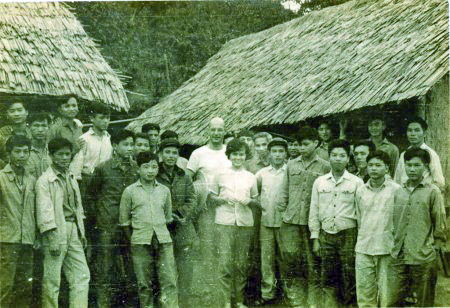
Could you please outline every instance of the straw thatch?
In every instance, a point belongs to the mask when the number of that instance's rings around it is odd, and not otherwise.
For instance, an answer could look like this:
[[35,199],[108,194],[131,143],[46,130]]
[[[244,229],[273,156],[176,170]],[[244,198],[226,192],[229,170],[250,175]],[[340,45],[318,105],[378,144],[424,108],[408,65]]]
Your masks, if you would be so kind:
[[253,126],[286,123],[295,123],[308,118],[345,112],[369,106],[400,101],[426,94],[435,82],[448,72],[448,21],[447,0],[357,0],[318,11],[258,33],[242,37],[228,42],[219,53],[212,57],[201,71],[170,95],[141,115],[142,119],[132,122],[129,127],[136,130],[145,122],[159,122],[163,129],[170,127],[181,133],[185,141],[196,143],[205,141],[205,133],[208,121],[214,115],[224,116],[229,130]]
[[129,104],[120,79],[103,58],[92,39],[88,37],[80,23],[63,3],[0,3],[0,93],[13,94],[32,94],[56,96],[75,94],[86,100],[104,103],[118,110],[128,110]]

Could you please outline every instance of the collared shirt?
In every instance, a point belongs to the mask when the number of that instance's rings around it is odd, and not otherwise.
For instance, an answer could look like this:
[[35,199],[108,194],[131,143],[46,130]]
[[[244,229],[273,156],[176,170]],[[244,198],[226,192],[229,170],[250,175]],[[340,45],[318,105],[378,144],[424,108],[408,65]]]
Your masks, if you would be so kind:
[[[256,198],[258,194],[256,179],[255,175],[244,169],[242,170],[233,170],[231,166],[221,170],[216,176],[211,189],[211,193],[223,198],[230,200],[247,200],[251,198]],[[253,216],[251,207],[238,201],[229,201],[226,203],[216,207],[215,222],[217,224],[226,225],[249,226],[253,226],[254,224]]]
[[30,150],[30,155],[25,167],[30,173],[31,174],[37,178],[52,164],[52,161],[49,155],[47,146],[43,149],[39,149],[33,146],[32,146]]
[[5,168],[0,171],[0,242],[9,243],[33,244],[35,240],[35,232],[36,228],[35,215],[35,178],[26,171],[23,177],[22,183],[20,183],[18,178],[9,163]]
[[282,213],[282,218],[285,223],[301,225],[308,225],[311,197],[311,193],[314,182],[318,177],[327,173],[330,171],[330,166],[329,162],[322,159],[317,155],[309,162],[307,164],[300,156],[295,159],[288,162],[286,175],[283,181],[283,191],[281,203],[279,204],[279,208]]
[[354,174],[357,176],[362,179],[365,184],[369,179],[368,171],[367,168],[362,169],[364,170],[356,170],[358,171]]
[[88,195],[92,199],[88,200],[95,209],[96,219],[96,223],[99,228],[108,230],[117,226],[118,226],[119,214],[119,208],[121,196],[125,188],[136,182],[139,178],[138,173],[138,165],[132,160],[125,162],[121,161],[118,157],[114,156],[111,159],[99,165],[95,170],[90,185],[90,192]]
[[280,169],[276,169],[272,166],[265,167],[256,173],[257,184],[260,195],[260,201],[262,209],[261,224],[267,227],[281,227],[282,221],[281,213],[278,208],[282,195],[283,181],[286,172],[287,166],[285,163]]
[[185,171],[177,166],[175,166],[172,175],[167,171],[163,163],[160,163],[159,171],[156,179],[160,183],[166,186],[170,189],[171,193],[172,201],[172,212],[176,213],[184,218],[190,218],[193,214],[195,210],[195,206],[196,202],[194,186],[190,177]]
[[231,166],[231,162],[230,162],[225,154],[226,147],[224,146],[219,150],[214,150],[209,147],[209,145],[205,145],[193,151],[190,157],[189,161],[187,165],[187,169],[191,171],[198,176],[193,180],[196,181],[203,182],[207,191],[209,191],[210,186],[213,181],[215,176],[217,172],[224,168]]
[[153,234],[155,233],[159,243],[171,243],[172,241],[166,224],[172,222],[172,207],[170,191],[167,187],[155,181],[154,185],[150,187],[144,186],[139,180],[126,188],[123,193],[120,204],[120,209],[119,224],[122,226],[131,226],[133,230],[131,238],[131,244],[146,244],[150,245],[152,240]]
[[321,143],[316,149],[316,154],[321,158],[324,160],[329,161],[328,143]]
[[393,221],[394,225],[394,248],[391,255],[406,264],[420,264],[427,263],[435,259],[434,239],[446,240],[446,224],[445,220],[446,216],[442,194],[436,185],[423,181],[411,191],[406,182],[400,189],[395,192]]
[[110,134],[106,131],[101,135],[97,134],[91,127],[88,131],[79,138],[83,148],[76,154],[71,164],[70,169],[77,179],[81,179],[82,174],[91,175],[94,171],[95,167],[111,158],[113,150],[110,140]]
[[[424,181],[435,184],[437,186],[443,191],[445,184],[445,179],[443,175],[440,159],[437,153],[427,145],[424,142],[419,148],[426,150],[430,155],[430,162],[428,167],[424,175]],[[396,182],[402,185],[408,180],[406,173],[404,155],[405,152],[402,152],[398,163],[394,178]]]
[[63,199],[63,209],[65,218],[71,218],[75,216],[76,209],[75,196],[75,191],[71,184],[72,182],[69,178],[74,176],[68,172],[69,173],[63,174],[59,171],[53,167],[52,168],[55,174],[61,182],[62,184],[64,194]]
[[260,170],[263,168],[268,167],[270,164],[270,162],[261,160],[259,157],[255,156],[254,157],[250,159],[245,162],[245,168],[250,172],[254,174],[255,174]]
[[375,145],[377,150],[385,152],[389,156],[390,160],[389,167],[389,173],[392,179],[394,177],[395,173],[395,172],[399,158],[399,150],[397,146],[387,140],[387,138],[384,138],[379,146]]
[[70,124],[64,119],[58,116],[50,127],[49,132],[50,140],[54,138],[59,137],[64,138],[68,140],[73,144],[74,148],[72,149],[73,153],[77,153],[79,149],[78,141],[79,137],[83,134],[82,129],[82,123],[78,119],[74,119]]
[[32,136],[30,128],[26,125],[25,130],[26,131],[22,132],[15,131],[13,126],[11,125],[6,125],[0,128],[0,155],[4,157],[6,160],[6,151],[5,147],[6,143],[9,138],[10,137],[15,134],[19,135],[23,135],[31,140]]
[[379,188],[372,187],[370,179],[365,185],[359,187],[356,192],[356,213],[358,224],[358,234],[355,252],[371,255],[385,255],[391,253],[393,246],[393,221],[394,195],[396,190],[401,186],[391,180],[385,179],[384,183]]
[[365,183],[360,179],[346,170],[337,183],[331,172],[325,175],[318,177],[314,183],[312,190],[311,205],[309,219],[309,227],[312,239],[317,239],[321,229],[330,234],[335,234],[343,230],[352,228],[357,226],[355,202],[356,190]]

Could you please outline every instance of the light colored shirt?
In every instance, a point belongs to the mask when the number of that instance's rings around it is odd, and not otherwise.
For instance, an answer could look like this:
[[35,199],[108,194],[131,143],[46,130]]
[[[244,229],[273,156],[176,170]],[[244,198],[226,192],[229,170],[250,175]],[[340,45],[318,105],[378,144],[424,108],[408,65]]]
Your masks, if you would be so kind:
[[335,234],[343,230],[353,228],[357,226],[355,200],[357,189],[364,184],[361,179],[345,170],[341,178],[336,181],[331,172],[316,179],[313,186],[312,191],[311,203],[309,219],[309,227],[312,239],[317,239],[321,229],[330,234]]
[[282,213],[282,218],[285,223],[300,225],[308,225],[309,214],[310,208],[312,187],[314,182],[318,177],[327,173],[330,171],[330,166],[329,162],[324,160],[317,155],[309,162],[307,164],[300,156],[295,159],[288,162],[287,169],[283,183],[282,197],[279,208]]
[[283,180],[285,176],[287,166],[285,163],[280,169],[276,169],[272,166],[265,167],[256,173],[257,184],[260,195],[260,201],[262,209],[261,224],[267,227],[281,227],[282,221],[281,213],[278,209],[278,204],[281,199],[283,184]]
[[[217,174],[211,187],[211,193],[223,198],[230,200],[248,200],[251,198],[256,198],[258,194],[256,179],[255,175],[244,169],[242,170],[233,170],[231,166],[222,170]],[[215,224],[228,225],[247,226],[249,227],[254,225],[252,210],[250,206],[237,201],[228,201],[227,203],[216,207]]]
[[119,224],[122,226],[132,226],[131,244],[145,244],[150,245],[152,240],[153,234],[155,234],[159,243],[171,243],[172,241],[166,224],[172,222],[172,206],[170,190],[165,186],[157,182],[151,187],[144,186],[139,180],[126,188],[122,195],[119,212]]
[[380,146],[374,145],[376,146],[376,150],[382,151],[388,154],[390,160],[389,167],[389,173],[392,179],[394,176],[395,172],[399,158],[399,150],[397,146],[387,140],[387,138],[384,138]]
[[391,253],[393,246],[393,219],[394,197],[395,192],[401,186],[391,180],[386,179],[380,187],[376,188],[372,187],[370,179],[365,185],[359,187],[356,192],[356,213],[358,224],[358,233],[357,242],[355,248],[356,252],[374,256],[377,255],[386,255]]
[[35,178],[26,172],[21,183],[12,168],[10,164],[7,164],[4,169],[0,171],[0,242],[9,243],[34,244],[35,238],[36,222],[35,219]]
[[70,171],[75,175],[77,179],[81,179],[83,174],[89,175],[93,173],[96,167],[103,162],[109,160],[112,156],[113,149],[110,140],[110,135],[107,131],[101,135],[97,134],[91,127],[87,132],[80,137],[80,142],[83,146],[75,156],[70,167]]
[[194,178],[194,181],[200,181],[204,183],[206,187],[206,190],[209,190],[210,186],[213,181],[216,174],[222,169],[231,166],[231,163],[228,159],[225,154],[226,147],[224,146],[219,150],[214,150],[209,147],[209,145],[205,145],[193,151],[190,157],[189,161],[186,168],[196,174],[196,178]]
[[54,138],[59,137],[64,138],[68,140],[72,143],[74,147],[73,149],[73,153],[77,153],[79,149],[78,144],[78,139],[82,134],[82,128],[83,126],[80,120],[76,119],[69,123],[64,119],[58,116],[50,127],[49,132],[50,140]]
[[37,178],[45,171],[46,171],[48,167],[52,164],[52,161],[50,157],[48,152],[48,148],[46,147],[42,150],[32,146],[30,150],[30,155],[25,167],[31,174]]
[[316,149],[316,154],[321,158],[324,160],[329,161],[328,143],[321,143]]
[[268,167],[270,164],[270,162],[261,160],[259,157],[255,156],[245,162],[245,168],[250,172],[254,174],[255,174],[260,170],[265,167]]
[[[445,180],[442,169],[439,156],[434,150],[424,143],[419,148],[426,150],[430,155],[430,162],[428,167],[424,175],[424,181],[427,182],[432,183],[439,187],[440,190],[443,191],[445,184]],[[406,173],[404,155],[405,152],[402,152],[399,160],[395,174],[394,180],[402,186],[408,179]]]
[[406,183],[399,189],[395,192],[393,221],[394,227],[394,248],[392,254],[393,257],[398,259],[405,264],[423,264],[435,260],[436,254],[433,245],[435,239],[446,240],[446,214],[442,195],[438,187],[423,180],[419,185],[411,190]]

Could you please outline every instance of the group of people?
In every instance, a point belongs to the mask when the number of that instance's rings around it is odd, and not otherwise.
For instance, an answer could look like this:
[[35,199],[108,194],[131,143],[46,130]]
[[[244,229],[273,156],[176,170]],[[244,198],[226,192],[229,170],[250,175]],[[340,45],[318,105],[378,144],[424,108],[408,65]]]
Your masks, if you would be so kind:
[[[19,99],[5,103],[5,111],[10,124],[0,128],[0,254],[0,307],[30,307],[33,294],[38,294],[42,307],[57,307],[64,274],[69,307],[87,307],[91,296],[98,307],[115,306],[112,298],[137,291],[140,307],[154,307],[154,284],[159,285],[158,299],[162,307],[183,307],[181,296],[192,289],[194,271],[217,282],[217,301],[208,303],[208,307],[247,307],[245,290],[252,275],[260,271],[261,284],[251,284],[261,296],[260,305],[278,302],[281,296],[290,307],[364,306],[433,306],[437,275],[436,252],[446,240],[446,216],[442,193],[445,183],[439,157],[424,141],[428,124],[420,117],[409,118],[405,128],[409,146],[403,153],[385,137],[385,119],[383,114],[372,114],[368,122],[369,139],[349,143],[343,137],[334,140],[330,123],[321,123],[318,129],[304,125],[290,138],[245,130],[228,137],[224,120],[217,117],[210,120],[207,144],[193,151],[188,160],[180,156],[181,145],[176,132],[167,130],[161,134],[158,124],[145,124],[139,134],[121,128],[109,132],[110,114],[107,108],[94,105],[90,110],[90,129],[83,133],[83,124],[77,118],[79,101],[72,96],[58,102],[56,118],[40,112],[28,113],[26,102]],[[195,250],[202,260],[195,267],[189,258]]]

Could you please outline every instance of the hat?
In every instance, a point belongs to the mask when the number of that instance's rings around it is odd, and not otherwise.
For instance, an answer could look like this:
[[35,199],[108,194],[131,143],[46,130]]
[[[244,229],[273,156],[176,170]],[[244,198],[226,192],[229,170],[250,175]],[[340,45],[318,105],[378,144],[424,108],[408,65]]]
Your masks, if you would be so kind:
[[288,144],[286,140],[282,138],[278,137],[275,137],[269,142],[268,147],[269,151],[273,146],[283,146],[287,151],[288,145]]
[[176,138],[168,138],[163,140],[162,140],[160,144],[160,150],[162,150],[167,147],[172,147],[181,148],[181,144],[179,142]]

